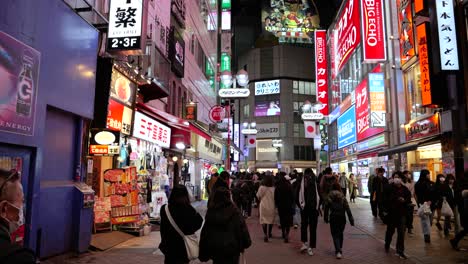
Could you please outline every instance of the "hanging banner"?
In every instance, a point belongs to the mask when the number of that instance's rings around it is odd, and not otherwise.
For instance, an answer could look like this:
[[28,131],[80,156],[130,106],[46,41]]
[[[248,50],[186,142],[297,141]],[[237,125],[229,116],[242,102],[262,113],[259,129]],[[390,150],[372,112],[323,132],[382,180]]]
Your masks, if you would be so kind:
[[383,0],[366,0],[361,2],[361,15],[363,38],[363,46],[364,62],[368,62],[373,63],[377,62],[386,61],[386,48],[385,27],[383,7]]
[[324,106],[319,112],[324,115],[327,116],[329,112],[328,99],[328,71],[327,60],[326,53],[327,55],[326,44],[326,30],[316,30],[315,33],[315,54],[316,84],[316,89],[317,101],[321,103]]
[[397,6],[399,27],[399,31],[400,53],[401,65],[403,65],[412,58],[415,54],[415,46],[414,33],[412,12],[411,5],[411,1],[405,0],[397,0]]
[[422,24],[418,25],[416,29],[417,33],[418,45],[418,49],[420,68],[420,82],[421,86],[422,106],[432,105],[431,81],[431,66],[429,62],[431,61],[429,52],[428,47],[428,41],[429,39],[427,35],[427,30],[428,26],[426,22]]
[[355,0],[348,0],[341,12],[337,17],[340,18],[335,25],[333,31],[334,36],[333,43],[333,51],[335,58],[335,69],[334,73],[338,74],[351,56],[356,48],[359,44],[361,40],[359,1]]
[[17,40],[6,33],[0,32],[0,81],[1,85],[0,92],[0,131],[30,136],[34,135],[35,112],[37,99],[40,58],[40,53],[34,49]]
[[186,104],[185,117],[185,119],[189,121],[197,121],[197,105],[196,103]]
[[457,41],[453,0],[436,0],[436,6],[438,25],[438,32],[440,49],[441,69],[444,70],[459,70],[458,49],[457,45]]

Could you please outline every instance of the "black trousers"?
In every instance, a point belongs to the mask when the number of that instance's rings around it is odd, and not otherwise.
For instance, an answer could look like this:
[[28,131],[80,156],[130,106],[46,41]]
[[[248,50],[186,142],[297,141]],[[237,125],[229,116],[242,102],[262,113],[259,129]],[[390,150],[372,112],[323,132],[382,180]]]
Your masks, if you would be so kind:
[[393,219],[389,219],[386,232],[385,241],[385,246],[388,248],[390,245],[396,229],[397,231],[397,237],[396,250],[398,254],[403,254],[405,249],[404,244],[404,240],[406,228],[406,216],[400,216],[399,218],[393,217]]
[[341,188],[342,190],[342,192],[345,198],[346,198],[347,188]]
[[382,221],[384,221],[384,207],[383,203],[384,205],[383,201],[377,201],[378,213],[378,214]]
[[346,223],[346,220],[342,221],[335,221],[332,219],[330,219],[330,227],[334,245],[335,247],[335,253],[342,253],[344,235],[343,235]]
[[414,227],[413,228],[414,214],[414,208],[415,207],[411,206],[408,208],[408,212],[406,222],[406,227],[409,229],[413,229]]
[[[316,233],[318,221],[318,217],[319,213],[318,212],[315,208],[310,208],[306,206],[305,208],[301,210],[301,241],[305,243],[305,242],[309,242],[309,247],[314,248],[316,248],[317,233]],[[309,229],[309,240],[308,237],[308,227]]]
[[186,264],[190,263],[188,261],[184,261],[176,258],[177,257],[165,256],[164,263],[165,264]]
[[373,201],[372,194],[370,198],[370,203],[372,211],[372,215],[375,217],[377,217],[378,216],[377,203],[376,201]]
[[243,205],[243,209],[247,214],[250,218],[252,210],[252,205],[253,201],[250,199],[251,200],[244,201]]
[[468,228],[467,230],[466,228],[462,230],[456,234],[454,240],[456,244],[457,246],[460,240],[461,241],[467,234],[468,236]]
[[228,257],[224,256],[219,258],[215,257],[213,259],[213,264],[239,264],[240,256],[234,256]]

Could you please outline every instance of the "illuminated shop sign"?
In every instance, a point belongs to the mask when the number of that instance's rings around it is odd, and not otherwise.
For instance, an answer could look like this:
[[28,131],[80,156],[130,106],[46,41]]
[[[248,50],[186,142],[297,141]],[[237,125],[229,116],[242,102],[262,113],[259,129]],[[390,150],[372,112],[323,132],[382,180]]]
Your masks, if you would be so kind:
[[134,137],[145,140],[149,142],[154,143],[160,146],[166,148],[170,148],[171,128],[170,128],[151,118],[139,112],[136,112],[135,115],[133,134]]
[[142,50],[142,38],[143,32],[142,28],[143,20],[143,9],[144,11],[143,1],[131,0],[110,0],[109,17],[109,23],[107,45],[107,51],[131,51]]
[[385,26],[383,8],[383,0],[366,0],[361,2],[361,18],[362,22],[363,42],[363,46],[364,62],[377,62],[386,60],[386,49],[385,30]]
[[417,32],[418,50],[420,69],[420,79],[421,89],[422,105],[424,106],[432,104],[432,96],[431,87],[432,89],[431,80],[431,55],[429,51],[429,47],[428,43],[429,39],[427,34],[427,30],[428,26],[426,22],[417,26],[416,30]]
[[440,134],[440,130],[439,115],[435,114],[430,117],[417,121],[405,125],[405,130],[406,140],[409,141],[426,137],[433,136]]
[[354,143],[357,141],[356,134],[356,118],[355,120],[356,114],[355,107],[354,104],[351,108],[339,117],[337,122],[338,130],[338,148],[342,148],[349,145]]
[[222,11],[221,25],[221,29],[224,30],[231,30],[231,11]]
[[454,11],[453,0],[436,0],[436,7],[438,24],[438,32],[440,49],[441,69],[444,70],[459,70],[458,52],[456,31],[455,22],[455,16]]
[[107,128],[118,131],[122,132],[123,134],[130,135],[131,131],[132,125],[133,110],[130,108],[112,99],[109,99],[108,111],[107,118]]
[[349,59],[352,56],[353,52],[359,44],[361,40],[360,20],[359,18],[360,14],[359,9],[359,1],[355,0],[348,0],[344,7],[338,16],[336,16],[340,18],[335,25],[333,31],[334,36],[333,43],[333,51],[335,58],[334,66],[335,68],[334,73],[338,74]]
[[325,107],[318,112],[324,115],[329,115],[328,94],[328,72],[326,42],[326,30],[317,30],[315,33],[315,55],[316,83],[316,92],[317,100]]
[[386,127],[386,112],[384,84],[384,73],[369,73],[368,78],[369,78],[370,110],[370,127]]
[[255,95],[263,95],[276,94],[280,93],[280,80],[271,80],[273,81],[268,81],[256,82],[255,85]]
[[280,136],[280,124],[278,123],[260,123],[256,125],[257,133],[257,138],[279,138]]
[[280,101],[278,100],[273,100],[271,101],[266,101],[256,102],[255,105],[255,117],[270,116],[279,116],[281,113],[280,105]]

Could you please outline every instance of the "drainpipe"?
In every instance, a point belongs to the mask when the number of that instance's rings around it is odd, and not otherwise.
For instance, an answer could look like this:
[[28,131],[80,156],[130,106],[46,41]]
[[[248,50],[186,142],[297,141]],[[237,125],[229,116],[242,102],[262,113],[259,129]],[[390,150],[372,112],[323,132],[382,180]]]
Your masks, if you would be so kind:
[[83,146],[82,146],[84,142],[84,134],[83,136],[85,123],[83,119],[84,118],[79,117],[77,124],[75,144],[75,169],[74,182],[78,182],[82,181],[82,170],[83,170],[82,166]]

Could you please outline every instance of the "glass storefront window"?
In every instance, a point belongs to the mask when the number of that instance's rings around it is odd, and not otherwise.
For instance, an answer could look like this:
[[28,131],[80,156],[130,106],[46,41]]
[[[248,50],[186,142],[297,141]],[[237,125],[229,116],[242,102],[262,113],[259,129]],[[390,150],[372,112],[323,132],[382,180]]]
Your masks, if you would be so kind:
[[415,63],[417,64],[404,73],[404,77],[405,89],[407,101],[407,112],[411,120],[426,113],[426,109],[422,105],[422,98],[420,80],[420,68],[419,63]]

